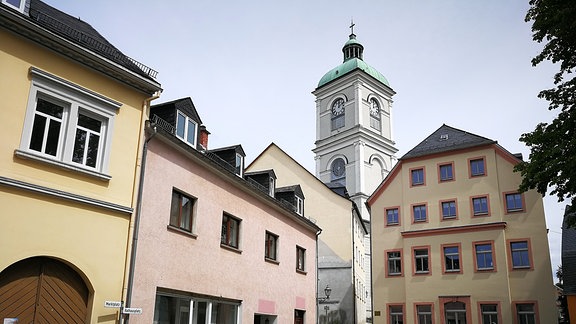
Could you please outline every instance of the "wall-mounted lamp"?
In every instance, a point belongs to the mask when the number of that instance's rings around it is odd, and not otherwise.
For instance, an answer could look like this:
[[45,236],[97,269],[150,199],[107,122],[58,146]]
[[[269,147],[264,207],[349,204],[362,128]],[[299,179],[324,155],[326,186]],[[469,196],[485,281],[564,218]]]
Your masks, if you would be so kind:
[[329,300],[332,289],[328,286],[330,285],[326,285],[325,290],[324,288],[325,297],[318,297],[317,299],[320,301],[324,301]]

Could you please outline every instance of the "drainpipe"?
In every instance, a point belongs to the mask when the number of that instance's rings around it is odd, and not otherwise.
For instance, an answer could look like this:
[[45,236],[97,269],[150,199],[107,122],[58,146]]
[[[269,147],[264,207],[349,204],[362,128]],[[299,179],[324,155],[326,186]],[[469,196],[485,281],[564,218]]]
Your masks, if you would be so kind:
[[316,233],[316,260],[315,264],[316,270],[316,279],[315,296],[316,316],[316,324],[320,323],[319,322],[319,305],[318,294],[319,274],[319,269],[318,264],[319,258],[318,254],[319,248],[319,235],[321,234],[321,230]]
[[[144,180],[146,160],[148,146],[148,142],[153,138],[156,133],[156,128],[154,125],[153,129],[153,133],[145,139],[143,147],[139,181],[138,186],[138,193],[136,203],[136,209],[134,219],[134,225],[131,250],[130,255],[130,260],[126,298],[126,302],[123,303],[123,307],[130,307],[132,294],[136,257],[138,236],[142,202],[142,195]],[[146,115],[146,110],[148,110],[150,106],[150,102],[155,99],[159,98],[161,92],[156,92],[152,97],[145,99],[143,107],[143,120]],[[146,138],[146,121],[141,129],[144,129],[144,135]],[[123,323],[128,323],[129,319],[127,316]],[[123,319],[123,314],[120,314],[120,318]]]
[[354,290],[353,299],[353,323],[356,323],[357,315],[357,292],[356,281],[357,283],[355,267],[356,257],[355,253],[356,251],[356,239],[354,227],[354,222],[355,218],[354,211],[354,207],[355,203],[353,201],[352,203],[351,215],[352,243],[352,262],[353,292]]

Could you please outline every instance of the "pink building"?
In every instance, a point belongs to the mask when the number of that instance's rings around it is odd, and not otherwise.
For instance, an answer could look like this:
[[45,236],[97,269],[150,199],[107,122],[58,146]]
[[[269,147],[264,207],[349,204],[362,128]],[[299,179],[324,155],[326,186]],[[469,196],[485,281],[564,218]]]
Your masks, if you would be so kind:
[[[316,317],[316,260],[317,238],[320,228],[303,216],[294,202],[304,199],[298,186],[291,188],[275,188],[275,173],[271,170],[253,175],[243,175],[244,152],[239,145],[216,150],[207,150],[207,133],[189,97],[152,107],[148,139],[145,150],[142,199],[134,240],[136,253],[129,279],[127,307],[142,309],[142,315],[130,315],[130,323],[313,323]],[[280,191],[282,196],[282,202],[277,195]]]

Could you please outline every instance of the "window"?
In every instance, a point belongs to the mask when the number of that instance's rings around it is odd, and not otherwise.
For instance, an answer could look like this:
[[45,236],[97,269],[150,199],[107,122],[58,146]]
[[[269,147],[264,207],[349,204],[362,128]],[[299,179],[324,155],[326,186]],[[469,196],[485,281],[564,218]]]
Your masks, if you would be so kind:
[[265,258],[267,259],[276,261],[277,259],[277,252],[278,236],[272,233],[268,232],[266,232],[265,243]]
[[456,201],[455,200],[451,200],[449,201],[445,201],[441,202],[442,213],[442,217],[444,220],[447,219],[453,219],[457,217],[456,205]]
[[461,266],[460,261],[461,259],[459,246],[443,246],[444,268],[444,272],[461,272]]
[[179,192],[174,190],[172,193],[171,209],[170,216],[170,221],[169,225],[176,228],[189,232],[192,232],[193,228],[193,219],[194,207],[196,200],[195,198],[189,197]]
[[389,305],[389,309],[390,321],[391,324],[403,324],[404,322],[403,309],[403,305]]
[[387,264],[388,270],[387,274],[390,276],[401,276],[402,274],[402,255],[401,251],[388,251],[387,254]]
[[498,308],[498,304],[480,304],[481,322],[481,324],[499,324]]
[[2,0],[2,3],[7,5],[23,13],[24,13],[24,10],[26,1],[24,0]]
[[426,305],[416,305],[417,324],[431,324],[432,322],[432,306],[433,305],[430,304]]
[[488,196],[481,196],[477,197],[472,197],[472,201],[473,215],[476,216],[489,215],[489,207]]
[[300,215],[303,215],[304,203],[303,199],[301,197],[295,196],[296,208],[296,213]]
[[345,114],[344,99],[340,98],[337,98],[333,103],[331,109],[332,116],[331,119],[332,130],[335,130],[341,128],[345,126]]
[[534,324],[536,323],[535,304],[531,303],[516,303],[515,306],[516,306],[517,322],[519,324]]
[[370,126],[375,129],[377,130],[381,130],[381,113],[380,106],[378,102],[375,98],[371,98],[370,101],[370,106],[369,110],[370,114]]
[[221,245],[232,247],[237,249],[239,246],[239,234],[240,220],[232,216],[225,213],[223,216],[222,220]]
[[197,129],[197,123],[182,112],[178,111],[177,113],[176,130],[176,136],[184,141],[193,147],[196,147]]
[[426,222],[427,220],[427,206],[425,205],[414,205],[413,208],[413,222]]
[[510,253],[512,268],[515,269],[520,269],[531,268],[530,251],[530,246],[528,241],[523,240],[523,241],[509,241],[510,247]]
[[387,226],[394,225],[399,225],[399,212],[398,208],[389,208],[391,209],[386,209],[386,224]]
[[445,315],[446,323],[461,324],[467,324],[466,317],[466,304],[462,302],[449,302],[444,304]]
[[296,270],[304,272],[305,270],[305,261],[306,251],[304,248],[297,246],[296,249],[297,256],[296,265]]
[[441,182],[446,181],[454,180],[453,169],[453,163],[448,163],[450,164],[443,164],[439,165],[439,178]]
[[417,169],[412,169],[410,170],[411,176],[411,186],[425,185],[424,172],[424,168],[419,168]]
[[490,242],[483,242],[481,243],[474,243],[475,258],[476,270],[482,271],[483,270],[493,270],[495,269],[493,257],[493,244]]
[[507,213],[524,211],[523,202],[523,196],[519,193],[506,193],[505,196],[506,211]]
[[484,158],[475,158],[469,160],[470,171],[470,175],[471,177],[482,176],[486,175],[485,170],[485,162]]
[[414,261],[414,268],[415,274],[428,274],[429,272],[429,248],[425,247],[427,248],[415,248],[413,249]]
[[73,84],[60,78],[37,69],[31,68],[32,82],[20,148],[15,154],[57,165],[67,169],[84,172],[106,179],[111,178],[105,174],[108,170],[108,164],[114,118],[121,104],[96,94],[89,90]]
[[212,299],[201,296],[196,297],[192,296],[183,296],[166,292],[157,292],[155,302],[153,323],[163,323],[186,324],[191,323],[195,324],[216,323],[237,324],[239,308],[239,303],[217,301],[217,296]]

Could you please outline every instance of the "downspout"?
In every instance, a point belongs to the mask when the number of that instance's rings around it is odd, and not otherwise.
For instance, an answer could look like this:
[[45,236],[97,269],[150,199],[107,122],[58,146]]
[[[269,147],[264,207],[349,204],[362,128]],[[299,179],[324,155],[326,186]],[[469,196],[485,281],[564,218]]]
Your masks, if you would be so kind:
[[[148,147],[148,142],[153,138],[156,133],[156,126],[153,127],[153,132],[150,136],[146,138],[146,122],[145,120],[141,128],[144,132],[145,140],[143,145],[142,158],[140,169],[140,174],[138,186],[138,193],[136,203],[136,209],[134,219],[134,224],[130,257],[130,261],[128,273],[128,281],[125,306],[130,307],[133,287],[135,265],[139,230],[139,226],[142,204],[142,199],[146,160]],[[145,99],[143,107],[143,119],[146,119],[146,111],[149,109],[151,101],[159,98],[161,92],[156,92],[152,97]],[[128,323],[129,319],[127,316],[124,322]],[[120,317],[122,318],[122,313]]]
[[318,265],[319,259],[318,253],[319,249],[319,235],[321,234],[321,230],[316,233],[316,260],[315,264],[316,272],[316,279],[315,296],[316,316],[316,323],[318,324],[319,322],[319,305],[318,294],[319,274],[319,269]]
[[351,225],[352,232],[351,230],[352,238],[352,249],[353,247],[352,256],[352,272],[354,297],[353,300],[353,323],[356,323],[357,317],[357,298],[356,275],[355,266],[356,258],[356,254],[355,256],[356,248],[356,240],[354,228],[354,223],[355,217],[354,212],[355,208],[355,203],[351,200],[352,204]]

